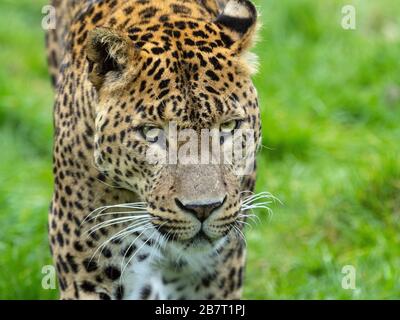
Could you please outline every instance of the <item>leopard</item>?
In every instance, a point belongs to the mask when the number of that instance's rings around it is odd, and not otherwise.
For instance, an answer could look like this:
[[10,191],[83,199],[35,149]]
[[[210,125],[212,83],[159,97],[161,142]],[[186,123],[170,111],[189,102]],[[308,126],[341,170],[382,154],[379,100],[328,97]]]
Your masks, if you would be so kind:
[[[49,69],[54,89],[53,192],[48,218],[48,233],[50,248],[56,271],[61,300],[184,300],[241,299],[246,265],[246,241],[244,230],[251,202],[257,197],[254,193],[256,177],[256,159],[247,155],[256,154],[261,142],[261,127],[258,94],[251,77],[257,70],[257,59],[251,51],[257,37],[258,10],[250,0],[52,0],[56,15],[56,28],[46,31],[46,41]],[[253,142],[245,157],[237,160],[201,163],[159,158],[149,161],[149,150],[165,154],[167,149],[176,151],[185,144],[184,140],[172,141],[170,134],[174,129],[179,132],[187,129],[199,137],[202,131],[213,130],[218,133],[215,151],[206,146],[204,153],[212,158],[215,152],[234,140],[233,132],[249,131]],[[249,158],[251,166],[244,174],[238,173],[244,164]],[[251,141],[241,133],[242,141]]]

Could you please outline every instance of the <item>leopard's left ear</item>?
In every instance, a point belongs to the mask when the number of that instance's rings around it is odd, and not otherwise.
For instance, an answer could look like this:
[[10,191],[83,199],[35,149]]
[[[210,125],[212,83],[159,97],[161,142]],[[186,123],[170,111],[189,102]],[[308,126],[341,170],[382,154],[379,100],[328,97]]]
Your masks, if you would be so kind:
[[86,48],[86,54],[89,65],[89,72],[88,77],[96,89],[100,90],[107,78],[112,79],[118,79],[121,75],[129,66],[134,56],[138,50],[135,50],[129,37],[121,32],[109,28],[99,27],[89,32]]
[[221,14],[217,18],[215,22],[222,27],[224,31],[226,30],[230,39],[225,39],[225,43],[233,50],[240,54],[243,53],[251,47],[256,37],[257,25],[257,10],[250,0],[229,0],[226,4]]

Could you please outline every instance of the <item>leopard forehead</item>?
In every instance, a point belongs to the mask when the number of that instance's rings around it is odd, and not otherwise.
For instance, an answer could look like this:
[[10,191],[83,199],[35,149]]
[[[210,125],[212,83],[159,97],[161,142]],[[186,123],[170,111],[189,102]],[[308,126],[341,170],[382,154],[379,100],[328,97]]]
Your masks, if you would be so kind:
[[[97,89],[101,88],[107,78],[123,80],[118,82],[109,81],[105,87],[112,89],[114,84],[128,84],[136,70],[134,81],[139,78],[157,81],[162,80],[161,89],[168,86],[168,81],[173,81],[174,85],[185,85],[188,80],[200,82],[207,76],[211,84],[202,87],[213,93],[218,93],[211,82],[223,83],[225,91],[233,80],[235,74],[246,78],[253,69],[252,62],[245,58],[255,29],[255,13],[249,9],[238,17],[232,16],[232,7],[227,5],[227,13],[218,15],[215,1],[204,1],[200,4],[195,1],[166,1],[162,2],[146,1],[127,1],[125,5],[119,5],[112,9],[102,10],[88,10],[88,14],[80,18],[79,28],[75,32],[82,35],[75,38],[75,46],[85,45],[87,57],[89,61],[89,77]],[[108,71],[129,71],[129,79],[115,72],[110,75]]]
[[[144,99],[159,100],[172,91],[177,95],[197,97],[202,99],[207,98],[211,95],[219,95],[224,99],[237,88],[247,85],[247,91],[251,85],[249,66],[228,47],[231,42],[230,37],[209,22],[191,20],[187,21],[179,19],[174,22],[163,23],[163,25],[157,24],[144,28],[137,27],[129,28],[122,44],[117,41],[111,42],[108,55],[114,55],[114,63],[121,64],[120,68],[127,72],[114,73],[102,90],[109,93],[116,88],[122,88],[132,94],[140,94]],[[107,37],[109,32],[102,29],[99,33],[99,37]],[[135,85],[139,88],[135,93],[132,89]]]
[[[220,53],[216,54],[206,55],[191,48],[183,47],[179,50],[174,50],[160,54],[146,53],[139,64],[135,64],[131,71],[117,81],[111,80],[104,87],[101,92],[101,99],[106,114],[112,115],[116,112],[131,115],[132,124],[139,124],[147,121],[160,124],[164,124],[170,121],[177,121],[181,127],[189,127],[196,124],[206,127],[228,118],[242,118],[257,112],[257,97],[255,89],[248,75],[239,63]],[[143,44],[143,48],[160,48],[147,44]]]

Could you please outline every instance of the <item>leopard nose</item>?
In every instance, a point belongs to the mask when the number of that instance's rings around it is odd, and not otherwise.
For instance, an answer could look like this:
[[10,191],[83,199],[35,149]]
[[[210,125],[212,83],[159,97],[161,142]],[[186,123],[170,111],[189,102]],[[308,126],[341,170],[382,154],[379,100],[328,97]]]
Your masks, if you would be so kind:
[[217,200],[213,200],[197,202],[183,202],[176,198],[175,201],[178,207],[183,210],[189,212],[193,213],[198,219],[201,222],[205,221],[211,214],[213,212],[224,204],[226,197],[222,198],[224,199]]

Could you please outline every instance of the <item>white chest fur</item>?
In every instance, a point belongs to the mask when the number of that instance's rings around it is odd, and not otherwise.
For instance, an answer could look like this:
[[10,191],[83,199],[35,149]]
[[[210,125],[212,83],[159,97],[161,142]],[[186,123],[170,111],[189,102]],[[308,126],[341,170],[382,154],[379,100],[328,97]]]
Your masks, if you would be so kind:
[[[225,240],[221,240],[215,246],[200,250],[191,248],[184,248],[179,245],[174,245],[170,244],[156,248],[153,246],[144,245],[137,256],[133,258],[124,271],[120,280],[124,288],[123,299],[203,299],[207,294],[205,289],[201,287],[202,279],[208,275],[214,272],[217,262],[216,249],[221,248]],[[146,259],[139,259],[145,255]]]

